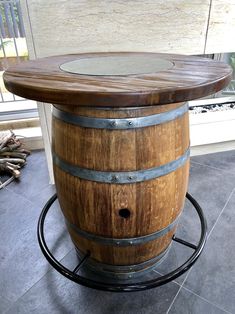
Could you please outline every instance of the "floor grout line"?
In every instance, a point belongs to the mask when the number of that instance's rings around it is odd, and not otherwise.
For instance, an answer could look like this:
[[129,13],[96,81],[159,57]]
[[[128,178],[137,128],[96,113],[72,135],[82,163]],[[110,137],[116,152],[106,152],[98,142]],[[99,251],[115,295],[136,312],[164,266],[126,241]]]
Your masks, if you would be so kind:
[[212,232],[217,224],[219,220],[225,209],[230,200],[233,195],[234,191],[235,193],[235,189],[234,187],[230,194],[225,204],[217,218],[209,233],[208,234],[207,240],[208,238],[209,240],[211,233],[212,235]]
[[[156,270],[153,269],[154,272],[162,276],[163,276],[165,275],[161,273]],[[181,284],[174,280],[170,281],[176,284],[181,287]]]
[[5,296],[1,295],[0,294],[0,298],[4,299],[9,302],[10,302],[12,301]]
[[[15,304],[29,292],[38,282],[42,279],[51,271],[55,270],[52,265],[51,265],[48,263],[49,268],[48,269],[32,286],[27,289],[27,291],[26,291],[17,299],[13,302],[10,306],[3,314],[8,312],[14,304]],[[63,257],[59,259],[59,262],[61,262],[61,260],[65,258],[73,249],[73,248],[66,253]],[[4,297],[7,301],[9,299],[7,299]]]
[[179,289],[172,301],[172,302],[169,307],[166,313],[167,314],[168,314],[172,307],[180,292],[183,287],[183,286],[189,275],[193,267],[190,269],[189,270]]
[[233,176],[234,175],[235,177],[235,172],[234,174],[230,174],[232,173],[228,170],[223,169],[216,167],[201,163],[197,162],[191,160],[190,163],[193,165],[194,164],[210,168],[211,169],[212,169],[224,172],[225,173],[229,174]]
[[207,299],[199,295],[188,288],[184,287],[181,287],[184,289],[196,296],[210,304],[225,312],[229,314],[233,314],[232,313],[218,306],[217,304],[213,303]]
[[11,194],[13,193],[14,194],[17,196],[20,196],[22,198],[26,201],[30,203],[30,205],[33,205],[34,203],[23,195],[23,194],[18,193],[12,190],[7,187],[4,189]]
[[[38,205],[37,203],[37,199],[33,200],[32,200],[28,198],[23,194],[21,194],[15,191],[8,187],[6,187],[5,190],[6,190],[10,193],[12,193],[16,195],[17,196],[19,196],[30,203],[30,205]],[[46,185],[46,186],[42,188],[41,192],[39,192],[33,196],[35,197],[35,198],[41,194],[42,194],[44,190],[48,189],[48,188],[52,185],[48,183],[48,185]],[[53,192],[51,196],[54,194]],[[45,204],[41,205],[44,206],[44,205]],[[46,201],[45,202],[46,204]]]
[[[193,266],[188,272],[182,284],[176,294],[166,313],[167,314],[168,314],[172,307],[179,294],[182,289],[183,288],[190,291],[191,292],[199,297],[201,297],[197,295],[197,294],[190,290],[186,288],[185,287],[184,285],[189,275],[193,268]],[[235,187],[231,192],[225,204],[216,220],[215,224],[213,226],[208,235],[208,239],[216,225],[223,212],[231,198],[235,190]],[[214,305],[214,304],[209,301],[205,299],[205,301]],[[222,311],[224,311],[230,314],[232,314],[231,313],[224,310]],[[201,298],[203,299],[202,296]]]

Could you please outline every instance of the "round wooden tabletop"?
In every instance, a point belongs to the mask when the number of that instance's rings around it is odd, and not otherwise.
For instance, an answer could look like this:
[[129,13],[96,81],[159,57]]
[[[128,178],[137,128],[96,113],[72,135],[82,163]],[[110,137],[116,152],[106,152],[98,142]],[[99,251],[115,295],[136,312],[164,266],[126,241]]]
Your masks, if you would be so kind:
[[22,97],[48,103],[66,105],[122,107],[158,105],[191,100],[212,94],[224,88],[230,81],[232,74],[232,70],[230,66],[224,63],[201,57],[168,54],[127,52],[114,52],[110,53],[92,53],[57,56],[23,62],[7,70],[3,76],[6,88],[11,92]]

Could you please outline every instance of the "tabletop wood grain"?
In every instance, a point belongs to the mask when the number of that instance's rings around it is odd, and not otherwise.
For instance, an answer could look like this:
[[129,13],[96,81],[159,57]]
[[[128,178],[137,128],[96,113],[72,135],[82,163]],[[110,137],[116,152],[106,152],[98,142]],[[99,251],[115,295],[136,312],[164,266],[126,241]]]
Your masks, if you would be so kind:
[[[214,93],[224,88],[230,81],[232,74],[232,70],[230,66],[224,63],[201,57],[168,54],[129,52],[114,52],[110,53],[98,53],[76,54],[50,57],[24,62],[10,68],[5,72],[3,77],[6,88],[11,92],[22,97],[53,104],[86,106],[113,107],[146,106],[167,104],[186,101],[206,96]],[[95,58],[100,57],[104,58],[110,56],[116,57],[124,56],[131,59],[137,56],[149,57],[149,60],[155,58],[171,62],[172,66],[166,69],[149,73],[118,75],[87,75],[70,73],[62,70],[60,66],[65,63],[80,59]]]

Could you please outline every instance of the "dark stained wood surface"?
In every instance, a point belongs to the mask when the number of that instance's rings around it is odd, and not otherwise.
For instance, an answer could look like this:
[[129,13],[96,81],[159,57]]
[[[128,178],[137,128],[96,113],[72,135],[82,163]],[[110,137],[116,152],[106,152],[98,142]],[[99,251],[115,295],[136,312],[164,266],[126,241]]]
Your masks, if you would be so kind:
[[[44,58],[32,61],[23,62],[16,66],[9,68],[4,74],[4,81],[7,89],[15,94],[26,98],[49,103],[65,105],[121,107],[159,105],[191,100],[215,93],[223,88],[229,83],[232,73],[232,68],[224,63],[205,58],[200,57],[152,53],[124,52],[114,53],[98,53],[76,54]],[[137,56],[148,56],[151,60],[155,57],[172,62],[173,66],[168,69],[154,73],[132,75],[106,76],[82,75],[69,73],[61,70],[60,65],[67,62],[83,58],[89,58],[111,56],[125,56],[130,58]]]

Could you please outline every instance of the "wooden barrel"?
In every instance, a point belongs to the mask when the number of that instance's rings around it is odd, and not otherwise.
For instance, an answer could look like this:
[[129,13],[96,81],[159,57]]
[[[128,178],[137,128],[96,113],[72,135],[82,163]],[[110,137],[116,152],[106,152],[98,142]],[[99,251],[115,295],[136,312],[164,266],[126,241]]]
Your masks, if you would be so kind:
[[59,200],[70,235],[79,253],[83,254],[90,250],[91,256],[89,267],[107,275],[123,278],[139,274],[152,268],[166,253],[171,243],[184,202],[188,182],[189,158],[188,107],[184,102],[160,106],[115,109],[111,108],[101,108],[53,105],[53,154],[55,181]]
[[140,275],[149,270],[167,253],[182,210],[188,181],[189,161],[188,109],[185,102],[215,93],[225,87],[232,77],[232,69],[226,64],[208,59],[190,56],[136,52],[111,52],[107,53],[88,53],[49,57],[25,62],[9,69],[3,74],[4,82],[8,90],[22,97],[53,104],[53,145],[54,172],[58,197],[72,239],[80,255],[90,252],[91,256],[86,263],[92,270],[111,277],[126,278]]

